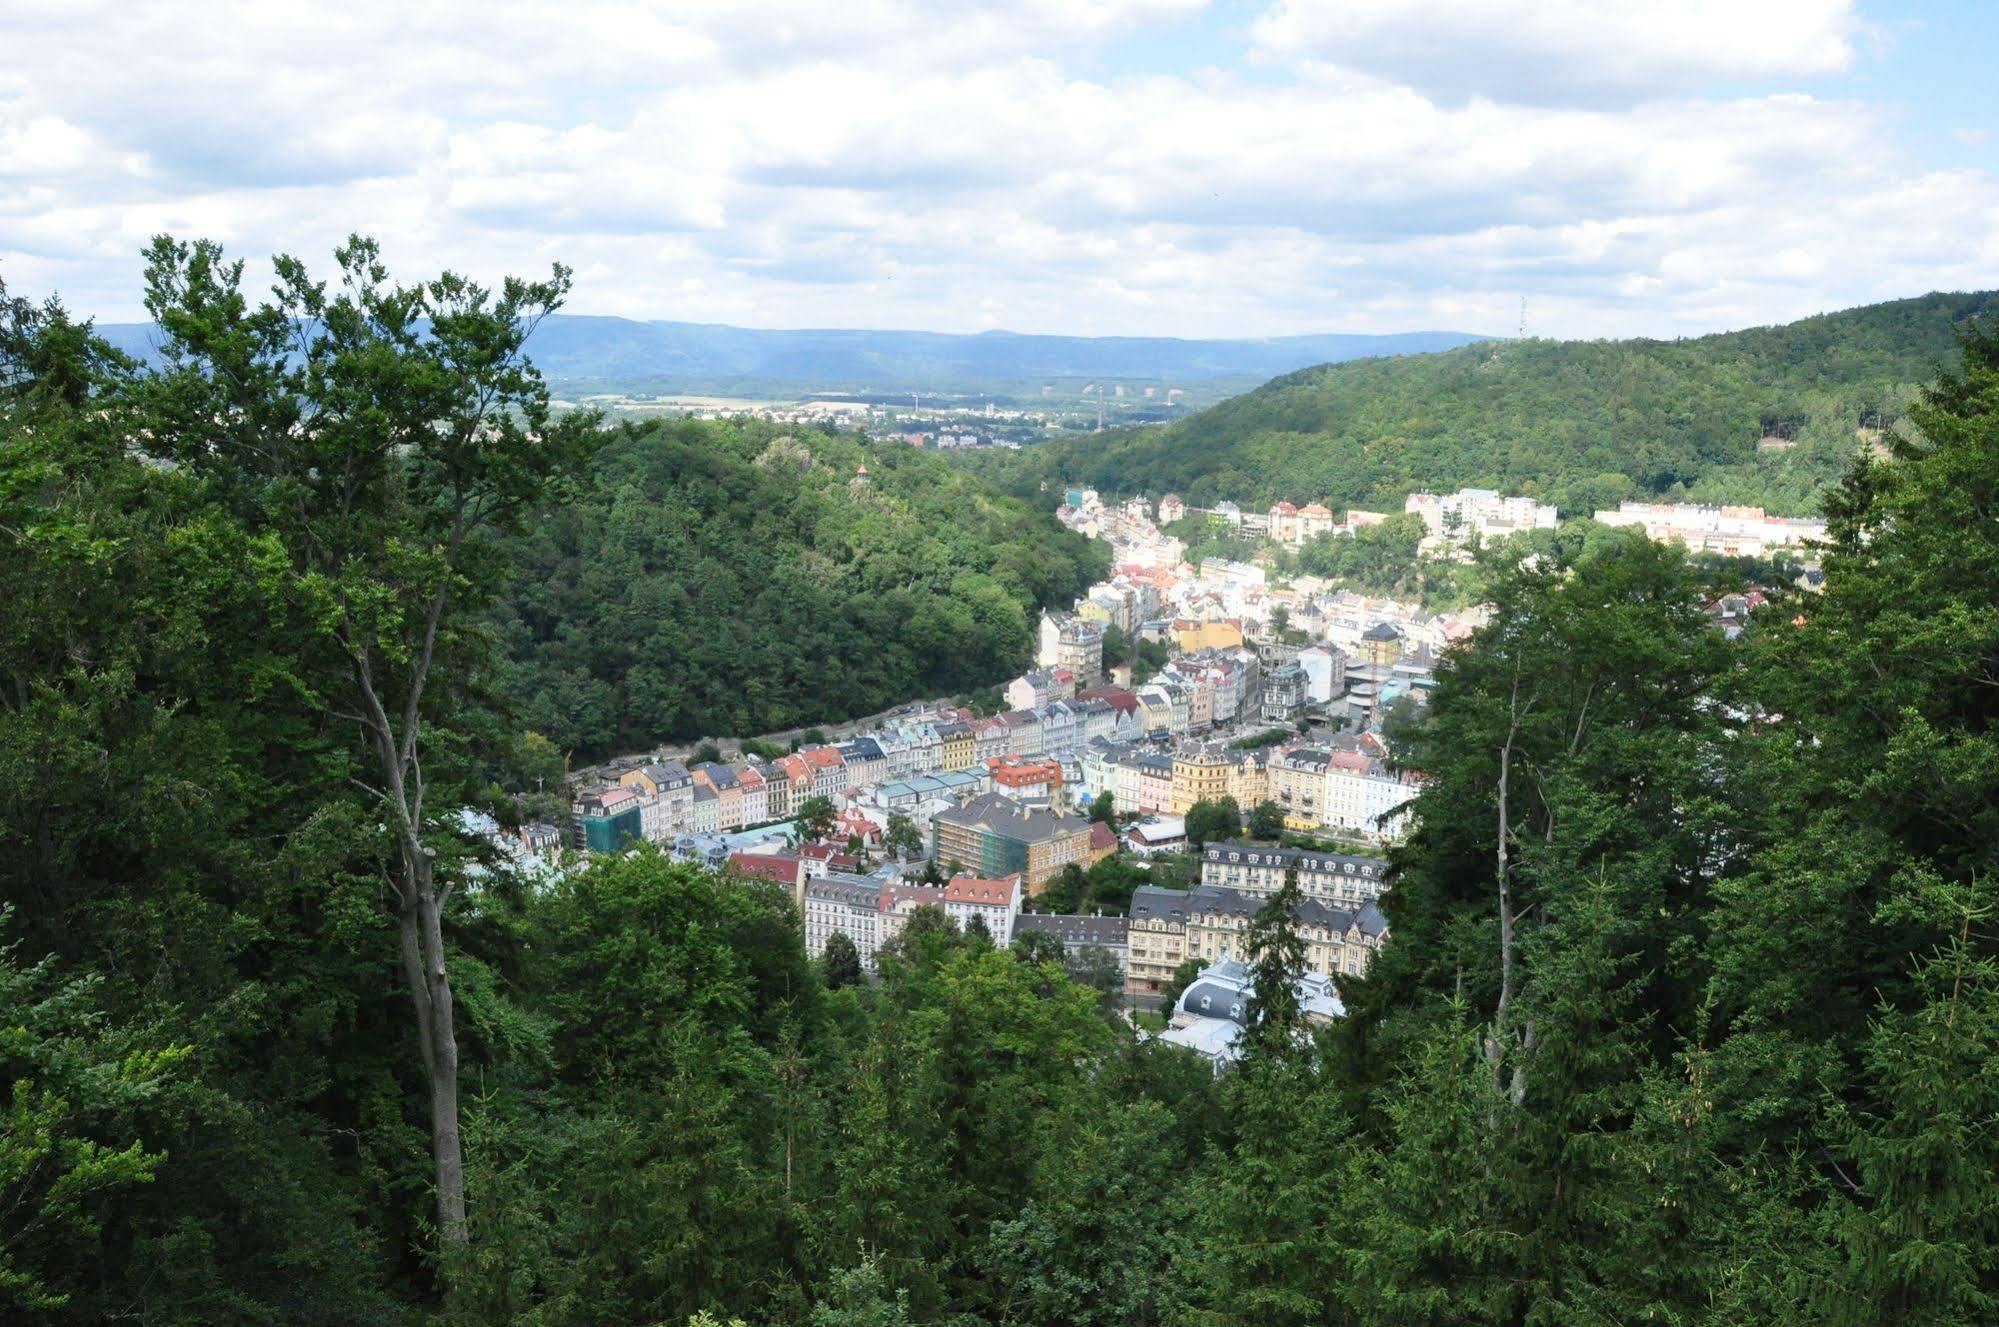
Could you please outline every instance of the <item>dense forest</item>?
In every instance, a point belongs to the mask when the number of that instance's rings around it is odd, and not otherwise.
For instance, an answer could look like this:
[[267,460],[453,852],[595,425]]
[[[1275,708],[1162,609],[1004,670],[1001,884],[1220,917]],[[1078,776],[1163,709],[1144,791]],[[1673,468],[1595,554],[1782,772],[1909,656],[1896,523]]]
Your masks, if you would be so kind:
[[1196,1056],[1143,1040],[1041,945],[1003,949],[921,912],[870,979],[808,960],[786,895],[638,852],[550,879],[511,872],[456,826],[508,721],[492,612],[512,584],[508,558],[604,443],[587,422],[554,414],[521,346],[567,281],[394,285],[365,241],[347,245],[330,286],[285,261],[272,302],[254,307],[217,249],[162,241],[150,252],[147,297],[172,353],[142,373],[52,306],[0,301],[0,1320],[49,1323],[638,1324],[1267,1327],[1429,1324],[1966,1324],[1999,1318],[1999,606],[1999,335],[1971,333],[1959,367],[1910,406],[1889,460],[1861,460],[1834,492],[1825,590],[1762,613],[1739,641],[1709,626],[1696,568],[1630,533],[1555,540],[1541,557],[1487,565],[1493,620],[1446,662],[1410,757],[1431,776],[1386,897],[1395,935],[1330,1026],[1300,1021],[1293,884],[1263,908],[1248,936],[1257,992],[1241,1065],[1218,1078]]
[[1778,514],[1814,514],[1821,494],[1845,472],[1855,451],[1897,420],[1913,392],[1952,359],[1956,327],[1999,306],[1999,294],[1927,295],[1767,327],[1683,340],[1486,342],[1441,353],[1322,366],[1287,375],[1169,426],[1064,440],[1015,453],[982,454],[968,460],[1024,493],[1050,483],[1085,483],[1113,493],[1174,491],[1197,507],[1227,499],[1263,507],[1279,500],[1398,511],[1410,492],[1482,487],[1536,496],[1575,516],[1631,499],[1761,504]]
[[701,735],[749,735],[873,712],[915,697],[957,694],[1000,682],[1030,661],[1038,606],[1067,604],[1105,571],[1106,550],[1056,524],[1046,506],[1009,498],[932,454],[821,430],[691,421],[627,427],[605,441],[574,490],[515,542],[517,575],[498,616],[506,655],[500,684],[519,700],[524,724],[567,750],[591,756]]

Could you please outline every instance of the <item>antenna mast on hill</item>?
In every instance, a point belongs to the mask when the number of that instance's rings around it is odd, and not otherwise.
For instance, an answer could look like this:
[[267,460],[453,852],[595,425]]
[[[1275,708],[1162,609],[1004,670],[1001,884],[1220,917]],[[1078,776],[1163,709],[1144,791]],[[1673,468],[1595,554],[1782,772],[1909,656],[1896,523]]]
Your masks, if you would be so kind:
[[1523,295],[1521,299],[1520,316],[1517,335],[1517,339],[1524,339],[1526,334],[1527,308],[1527,298]]

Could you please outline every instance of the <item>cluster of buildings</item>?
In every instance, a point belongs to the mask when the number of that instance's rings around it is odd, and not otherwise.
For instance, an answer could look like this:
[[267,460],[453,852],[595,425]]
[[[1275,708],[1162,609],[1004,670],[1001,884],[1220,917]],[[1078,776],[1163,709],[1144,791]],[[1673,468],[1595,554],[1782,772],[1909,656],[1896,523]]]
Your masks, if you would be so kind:
[[1340,533],[1347,534],[1386,519],[1386,514],[1352,509],[1342,518],[1324,504],[1313,502],[1301,507],[1288,501],[1279,501],[1263,512],[1243,510],[1233,502],[1223,501],[1209,509],[1187,508],[1176,495],[1168,494],[1161,499],[1162,510],[1170,506],[1182,517],[1188,514],[1202,514],[1242,534],[1267,539],[1278,544],[1297,546],[1323,535]]
[[1597,511],[1593,518],[1601,524],[1642,529],[1649,538],[1662,542],[1682,542],[1689,551],[1735,556],[1758,557],[1779,549],[1804,549],[1827,538],[1827,523],[1821,520],[1769,516],[1761,506],[1712,506],[1625,501],[1614,511]]
[[[1239,1042],[1252,1017],[1254,998],[1254,972],[1246,962],[1227,958],[1206,967],[1177,1000],[1167,1030],[1159,1034],[1159,1041],[1184,1047],[1206,1057],[1218,1073],[1240,1057]],[[1307,1026],[1328,1024],[1345,1013],[1331,975],[1311,970],[1298,975],[1296,982],[1297,1007]]]
[[1497,541],[1525,531],[1555,528],[1558,522],[1557,508],[1528,497],[1503,495],[1493,490],[1464,488],[1451,495],[1413,494],[1405,500],[1405,512],[1421,517],[1429,533],[1418,551],[1427,556],[1441,555],[1481,543]]
[[1144,885],[1134,892],[1129,918],[1126,966],[1128,991],[1157,992],[1170,982],[1176,969],[1189,960],[1208,964],[1246,957],[1249,924],[1262,904],[1282,887],[1287,873],[1296,871],[1302,900],[1295,918],[1306,949],[1306,969],[1321,974],[1363,974],[1388,935],[1388,924],[1377,902],[1386,888],[1387,863],[1378,858],[1237,842],[1216,842],[1203,849],[1201,884],[1185,891]]
[[[834,933],[843,934],[854,944],[864,970],[875,971],[881,949],[899,936],[913,912],[926,905],[938,908],[963,930],[981,924],[998,946],[1011,944],[1024,900],[1023,882],[1018,875],[996,878],[957,874],[940,886],[905,883],[895,868],[884,868],[868,874],[829,870],[802,880],[797,895],[808,953],[819,959]],[[732,858],[731,868],[748,872],[754,864]]]

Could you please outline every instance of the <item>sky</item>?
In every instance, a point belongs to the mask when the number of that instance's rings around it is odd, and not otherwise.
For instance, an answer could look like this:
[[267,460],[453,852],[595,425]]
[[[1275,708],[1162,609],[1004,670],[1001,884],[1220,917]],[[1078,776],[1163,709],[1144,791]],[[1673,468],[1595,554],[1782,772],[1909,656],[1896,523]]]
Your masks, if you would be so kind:
[[673,3],[359,0],[0,0],[0,282],[111,322],[141,317],[139,252],[155,233],[218,239],[261,281],[278,251],[323,268],[347,232],[376,235],[396,273],[412,280],[447,267],[486,280],[574,268],[570,312],[778,327],[877,327],[1199,337],[1440,329],[1512,334],[1562,336],[1683,335],[1777,321],[1925,291],[1999,286],[1999,5],[1986,0],[1285,0],[677,0]]

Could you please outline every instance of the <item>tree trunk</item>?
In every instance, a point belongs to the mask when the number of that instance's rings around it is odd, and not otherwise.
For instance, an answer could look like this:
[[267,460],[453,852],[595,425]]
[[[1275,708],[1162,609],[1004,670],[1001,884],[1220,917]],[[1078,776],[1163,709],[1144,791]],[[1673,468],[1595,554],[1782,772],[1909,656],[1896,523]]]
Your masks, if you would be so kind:
[[[1495,1089],[1502,1083],[1508,1039],[1512,1036],[1509,1023],[1516,982],[1516,916],[1512,905],[1510,869],[1510,781],[1512,757],[1521,726],[1520,685],[1520,661],[1516,655],[1513,685],[1509,703],[1509,729],[1500,751],[1496,790],[1495,873],[1500,936],[1500,986],[1491,1031],[1486,1040],[1486,1053]],[[1525,1094],[1524,1066],[1516,1063],[1509,1095],[1518,1103]]]
[[454,1002],[446,966],[441,917],[443,902],[435,886],[430,850],[408,841],[403,849],[406,899],[402,915],[404,970],[410,984],[429,1090],[432,1140],[440,1237],[445,1246],[462,1248],[468,1241],[458,1098],[458,1057],[454,1021]]

